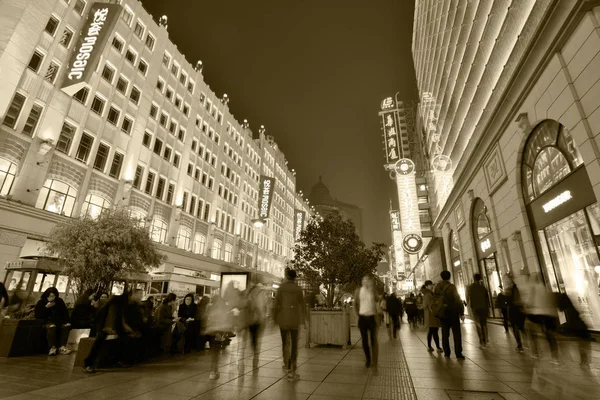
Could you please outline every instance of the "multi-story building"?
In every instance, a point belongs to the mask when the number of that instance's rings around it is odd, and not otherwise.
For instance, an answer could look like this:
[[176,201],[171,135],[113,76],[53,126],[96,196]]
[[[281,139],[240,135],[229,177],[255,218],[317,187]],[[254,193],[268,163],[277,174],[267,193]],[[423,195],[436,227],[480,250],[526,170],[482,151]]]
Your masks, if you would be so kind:
[[312,187],[308,198],[311,209],[318,214],[324,216],[332,212],[339,212],[342,217],[349,220],[354,224],[357,233],[360,239],[363,239],[362,209],[358,206],[340,201],[332,197],[329,190],[322,180],[322,177],[319,177],[319,181]]
[[568,294],[590,328],[600,330],[600,213],[598,203],[600,195],[600,8],[597,2],[584,0],[548,1],[447,1],[417,0],[415,8],[412,50],[421,100],[421,121],[431,157],[437,206],[434,227],[445,243],[447,264],[453,269],[457,285],[463,289],[475,272],[481,273],[492,296],[507,286],[507,273],[512,273],[518,280],[527,275],[539,276],[551,290]]
[[[390,173],[390,177],[396,183],[398,199],[390,204],[390,220],[392,244],[390,255],[391,277],[396,280],[397,288],[404,291],[412,291],[415,287],[415,282],[421,281],[421,273],[424,265],[420,260],[420,255],[430,247],[431,229],[431,220],[429,210],[429,198],[425,159],[425,155],[418,136],[415,125],[415,111],[414,106],[398,100],[397,93],[395,98],[389,97],[382,101],[379,113],[382,123],[382,129],[386,154],[384,168]],[[392,205],[397,203],[397,209]]]
[[[261,131],[255,138],[247,123],[240,124],[229,111],[227,95],[217,96],[204,81],[201,61],[192,65],[170,40],[165,19],[158,25],[137,0],[103,3],[80,0],[20,0],[0,3],[0,69],[3,75],[0,87],[0,264],[26,257],[38,257],[40,246],[55,224],[67,218],[88,214],[95,216],[109,207],[127,206],[134,215],[146,221],[153,239],[167,256],[167,261],[153,275],[158,291],[192,292],[203,286],[217,288],[219,272],[258,270],[259,278],[269,284],[282,276],[285,263],[291,256],[294,209],[307,206],[295,190],[296,180],[278,146]],[[261,173],[276,178],[277,183],[271,217],[262,228],[254,227],[258,215],[259,183]]]

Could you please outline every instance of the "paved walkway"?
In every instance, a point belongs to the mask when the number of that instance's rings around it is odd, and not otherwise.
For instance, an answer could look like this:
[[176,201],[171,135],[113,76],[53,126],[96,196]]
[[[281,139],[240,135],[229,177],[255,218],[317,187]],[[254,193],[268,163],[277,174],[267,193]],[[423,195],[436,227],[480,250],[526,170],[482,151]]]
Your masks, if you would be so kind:
[[546,358],[536,361],[525,355],[514,352],[514,339],[497,326],[490,326],[491,346],[484,351],[476,347],[477,337],[473,324],[463,324],[465,360],[447,359],[437,353],[427,353],[425,345],[426,332],[424,328],[414,330],[403,324],[398,340],[389,340],[384,330],[380,331],[380,357],[378,370],[366,369],[357,331],[353,329],[353,347],[348,350],[332,347],[305,348],[300,339],[299,364],[300,382],[289,382],[283,378],[279,333],[273,326],[264,334],[258,369],[252,370],[252,358],[249,351],[237,362],[239,355],[243,355],[244,343],[233,341],[222,358],[221,377],[216,381],[209,381],[209,354],[195,353],[137,366],[130,369],[116,369],[89,376],[71,367],[75,356],[33,357],[0,359],[0,398],[13,400],[70,399],[159,399],[163,400],[208,399],[310,399],[317,400],[334,399],[433,400],[442,399],[495,400],[574,399],[573,391],[582,392],[587,399],[600,399],[600,344],[594,344],[593,366],[587,369],[579,366],[577,351],[571,343],[561,342],[561,364],[553,367]]

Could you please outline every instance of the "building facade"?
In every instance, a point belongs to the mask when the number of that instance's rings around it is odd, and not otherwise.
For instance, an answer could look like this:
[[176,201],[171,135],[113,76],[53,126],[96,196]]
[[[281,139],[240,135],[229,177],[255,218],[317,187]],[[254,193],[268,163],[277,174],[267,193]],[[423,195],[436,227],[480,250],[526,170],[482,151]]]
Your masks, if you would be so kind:
[[318,215],[326,216],[329,213],[338,211],[343,218],[352,221],[356,229],[356,231],[360,239],[363,240],[363,232],[362,209],[358,206],[340,201],[332,197],[329,190],[322,180],[322,177],[319,177],[319,181],[312,188],[308,198],[311,209]]
[[398,197],[390,205],[390,219],[392,246],[390,251],[391,267],[390,276],[395,288],[404,292],[413,291],[419,283],[423,283],[423,277],[425,265],[420,256],[429,248],[432,236],[429,194],[427,180],[426,158],[416,128],[415,107],[398,100],[396,96],[387,98],[382,101],[379,116],[381,120],[385,151],[385,168],[396,185]]
[[422,0],[416,2],[413,38],[413,55],[421,99],[423,132],[430,148],[437,158],[435,187],[439,209],[434,226],[445,245],[447,264],[453,270],[456,284],[463,290],[475,272],[481,273],[492,296],[505,286],[506,273],[511,272],[519,279],[540,277],[551,290],[568,294],[591,329],[600,330],[600,227],[598,204],[600,192],[600,7],[596,1],[463,1],[441,2]]
[[[201,61],[192,65],[170,40],[165,18],[158,25],[137,0],[102,3],[81,0],[9,1],[0,3],[0,69],[3,75],[0,88],[0,265],[25,257],[35,257],[55,224],[67,218],[87,214],[95,217],[104,209],[123,206],[147,223],[152,238],[169,259],[153,274],[153,279],[170,283],[169,291],[185,292],[195,285],[218,286],[218,274],[225,271],[254,270],[267,282],[281,279],[286,261],[292,257],[294,210],[309,208],[295,190],[295,172],[290,170],[283,154],[263,128],[254,135],[247,122],[239,123],[229,111],[227,95],[217,96],[203,79]],[[270,217],[264,227],[258,228],[252,223],[258,216],[260,175],[274,176],[276,183]]]

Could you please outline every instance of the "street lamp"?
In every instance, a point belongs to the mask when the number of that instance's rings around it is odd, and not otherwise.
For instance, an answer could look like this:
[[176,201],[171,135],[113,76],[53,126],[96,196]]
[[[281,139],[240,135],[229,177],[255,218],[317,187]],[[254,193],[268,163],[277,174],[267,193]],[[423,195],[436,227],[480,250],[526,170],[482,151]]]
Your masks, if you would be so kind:
[[253,219],[251,221],[254,227],[259,229],[263,227],[265,225],[266,221],[263,219]]

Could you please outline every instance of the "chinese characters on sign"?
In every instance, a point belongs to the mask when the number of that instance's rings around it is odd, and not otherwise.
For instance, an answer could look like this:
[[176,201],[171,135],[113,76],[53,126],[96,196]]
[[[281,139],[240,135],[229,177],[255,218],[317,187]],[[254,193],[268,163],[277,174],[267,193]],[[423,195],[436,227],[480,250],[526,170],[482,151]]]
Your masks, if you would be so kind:
[[305,211],[299,210],[295,210],[294,229],[294,237],[296,242],[300,241],[301,233],[304,229],[305,222],[305,218],[306,214]]
[[400,222],[400,215],[399,211],[391,211],[390,214],[391,219],[391,223],[392,231],[398,231],[401,229]]
[[396,111],[392,111],[390,112],[382,113],[383,123],[384,138],[386,153],[386,159],[388,164],[393,164],[397,162],[400,158],[399,140],[398,131],[398,126],[396,118]]
[[92,5],[70,58],[62,91],[71,96],[73,95],[85,86],[96,67],[97,62],[114,27],[122,10],[122,6],[118,4],[113,4],[97,2]]
[[273,189],[275,179],[267,176],[261,175],[260,178],[259,207],[259,219],[265,219],[269,218],[271,205],[273,194],[274,187]]

